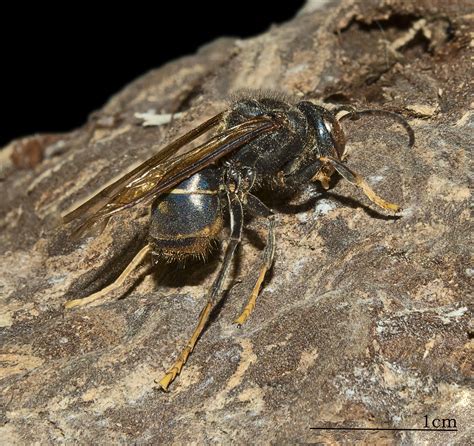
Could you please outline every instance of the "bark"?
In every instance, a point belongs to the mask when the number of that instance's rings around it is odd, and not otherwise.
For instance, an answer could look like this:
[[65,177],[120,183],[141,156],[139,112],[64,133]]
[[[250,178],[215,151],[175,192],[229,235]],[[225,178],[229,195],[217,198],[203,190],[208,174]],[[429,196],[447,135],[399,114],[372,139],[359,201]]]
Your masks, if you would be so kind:
[[[467,444],[472,431],[472,392],[468,384],[472,368],[469,284],[474,271],[469,266],[469,149],[472,145],[472,54],[473,10],[471,2],[346,0],[321,7],[310,5],[293,20],[250,40],[220,39],[194,54],[149,72],[119,92],[80,129],[58,137],[37,137],[22,161],[22,140],[10,144],[1,154],[1,309],[2,343],[1,396],[4,408],[0,433],[3,444],[120,443],[146,444],[227,443],[293,444],[298,442],[404,444]],[[302,99],[390,110],[405,115],[416,134],[416,146],[407,149],[407,136],[399,126],[376,117],[343,124],[352,150],[349,165],[367,178],[380,195],[403,206],[402,218],[387,218],[347,182],[339,180],[327,194],[311,186],[299,202],[283,207],[277,218],[277,244],[274,268],[248,322],[240,330],[231,322],[240,312],[255,282],[265,226],[254,220],[246,234],[226,297],[169,394],[154,389],[154,378],[160,378],[190,335],[220,262],[217,255],[206,264],[177,269],[158,264],[152,272],[144,265],[115,296],[125,298],[96,307],[64,312],[64,300],[84,296],[108,282],[128,261],[146,232],[146,219],[137,212],[113,220],[101,237],[72,241],[67,229],[55,227],[58,215],[177,136],[225,108],[229,93],[244,88],[275,89]],[[311,431],[317,426],[390,427],[424,427],[424,418],[456,418],[458,433]],[[182,113],[168,123],[147,127],[141,124],[156,119],[150,109],[158,115]]]

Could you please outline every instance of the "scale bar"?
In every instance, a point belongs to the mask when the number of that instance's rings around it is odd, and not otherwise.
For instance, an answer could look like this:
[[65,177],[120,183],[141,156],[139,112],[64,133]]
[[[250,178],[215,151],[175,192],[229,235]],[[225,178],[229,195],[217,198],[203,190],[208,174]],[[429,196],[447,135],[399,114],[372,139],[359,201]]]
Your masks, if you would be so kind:
[[457,429],[433,428],[373,428],[351,427],[310,427],[311,430],[341,430],[364,431],[425,431],[446,432],[457,432]]

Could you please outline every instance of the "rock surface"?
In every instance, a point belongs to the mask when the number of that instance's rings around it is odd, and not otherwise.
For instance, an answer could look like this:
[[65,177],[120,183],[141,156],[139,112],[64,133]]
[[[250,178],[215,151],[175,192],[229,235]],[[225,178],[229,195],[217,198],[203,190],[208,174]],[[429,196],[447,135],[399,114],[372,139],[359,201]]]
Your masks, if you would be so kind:
[[[472,77],[473,2],[346,0],[325,5],[323,10],[310,4],[298,17],[253,39],[220,39],[195,54],[149,72],[117,94],[80,129],[57,138],[35,138],[44,144],[34,162],[9,159],[17,140],[1,152],[0,277],[2,341],[0,380],[2,405],[0,436],[2,444],[184,444],[188,443],[289,444],[310,442],[333,444],[468,444],[474,426],[471,388],[473,348],[469,289],[474,271],[470,265],[469,164],[474,122]],[[364,175],[381,195],[404,206],[402,218],[387,218],[347,182],[340,181],[326,194],[313,187],[305,191],[306,204],[294,205],[299,214],[286,207],[278,215],[276,260],[273,271],[248,322],[240,330],[232,324],[252,288],[264,232],[259,221],[250,223],[225,300],[169,394],[155,389],[154,378],[160,378],[186,341],[204,303],[205,294],[217,270],[219,259],[177,270],[159,265],[152,271],[144,265],[114,297],[126,297],[91,308],[63,311],[64,300],[83,296],[105,284],[129,259],[147,227],[138,214],[114,220],[99,238],[71,241],[65,228],[53,229],[57,216],[172,139],[225,108],[229,92],[248,87],[279,90],[300,98],[396,111],[404,115],[416,132],[416,145],[408,150],[405,133],[388,121],[372,118],[344,124],[351,150],[349,165]],[[425,417],[456,420],[458,432],[316,431],[309,427],[425,427]],[[181,117],[154,127],[153,115],[177,114]]]

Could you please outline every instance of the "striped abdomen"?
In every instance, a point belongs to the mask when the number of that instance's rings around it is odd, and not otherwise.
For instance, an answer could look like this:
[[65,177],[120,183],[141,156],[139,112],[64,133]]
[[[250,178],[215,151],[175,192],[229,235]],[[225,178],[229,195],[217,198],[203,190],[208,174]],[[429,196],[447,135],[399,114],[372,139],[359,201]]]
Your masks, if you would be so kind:
[[203,257],[208,252],[212,244],[213,240],[217,239],[222,227],[222,220],[219,193],[219,173],[212,169],[206,169],[194,175],[181,183],[168,193],[157,198],[153,203],[151,211],[150,240],[154,255],[169,260],[179,260],[188,256]]

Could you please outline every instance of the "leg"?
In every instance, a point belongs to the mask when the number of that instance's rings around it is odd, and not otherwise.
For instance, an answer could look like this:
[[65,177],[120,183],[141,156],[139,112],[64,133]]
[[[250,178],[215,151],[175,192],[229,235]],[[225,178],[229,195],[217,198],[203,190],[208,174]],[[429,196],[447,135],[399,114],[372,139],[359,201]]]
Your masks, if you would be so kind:
[[351,183],[360,188],[369,199],[377,205],[382,208],[396,213],[402,209],[398,205],[386,201],[377,195],[368,184],[363,177],[353,171],[346,166],[338,160],[333,158],[327,157],[321,157],[320,160],[328,163],[334,167],[341,176]]
[[291,174],[283,177],[283,181],[284,187],[293,190],[300,190],[303,184],[304,185],[313,179],[316,174],[324,168],[323,163],[319,160],[317,160],[302,169]]
[[267,271],[272,267],[275,250],[275,238],[274,229],[275,223],[273,219],[273,214],[259,199],[254,196],[249,194],[248,196],[247,207],[251,214],[266,217],[268,220],[268,230],[266,246],[263,252],[262,260],[259,275],[246,306],[241,314],[234,322],[240,326],[246,321],[255,307],[257,298]]
[[236,249],[241,239],[243,224],[243,211],[241,202],[235,193],[227,191],[227,197],[229,205],[231,233],[231,237],[226,250],[223,263],[220,271],[211,288],[206,305],[202,310],[200,314],[198,323],[191,337],[175,362],[168,370],[162,379],[158,381],[159,386],[166,392],[171,383],[181,371],[186,362],[209,319],[210,314],[219,297],[224,282],[229,270]]
[[331,177],[334,172],[334,168],[328,164],[322,163],[320,158],[302,169],[288,176],[284,177],[283,182],[285,188],[296,191],[301,189],[301,186],[306,184],[311,181],[312,182],[319,181],[324,189],[328,190],[330,186],[330,181]]
[[112,291],[122,286],[125,280],[134,269],[141,263],[145,256],[149,253],[151,249],[148,244],[141,249],[128,265],[125,269],[116,280],[109,285],[102,289],[84,298],[71,300],[67,301],[64,306],[67,309],[73,308],[79,306],[84,306],[103,298]]

